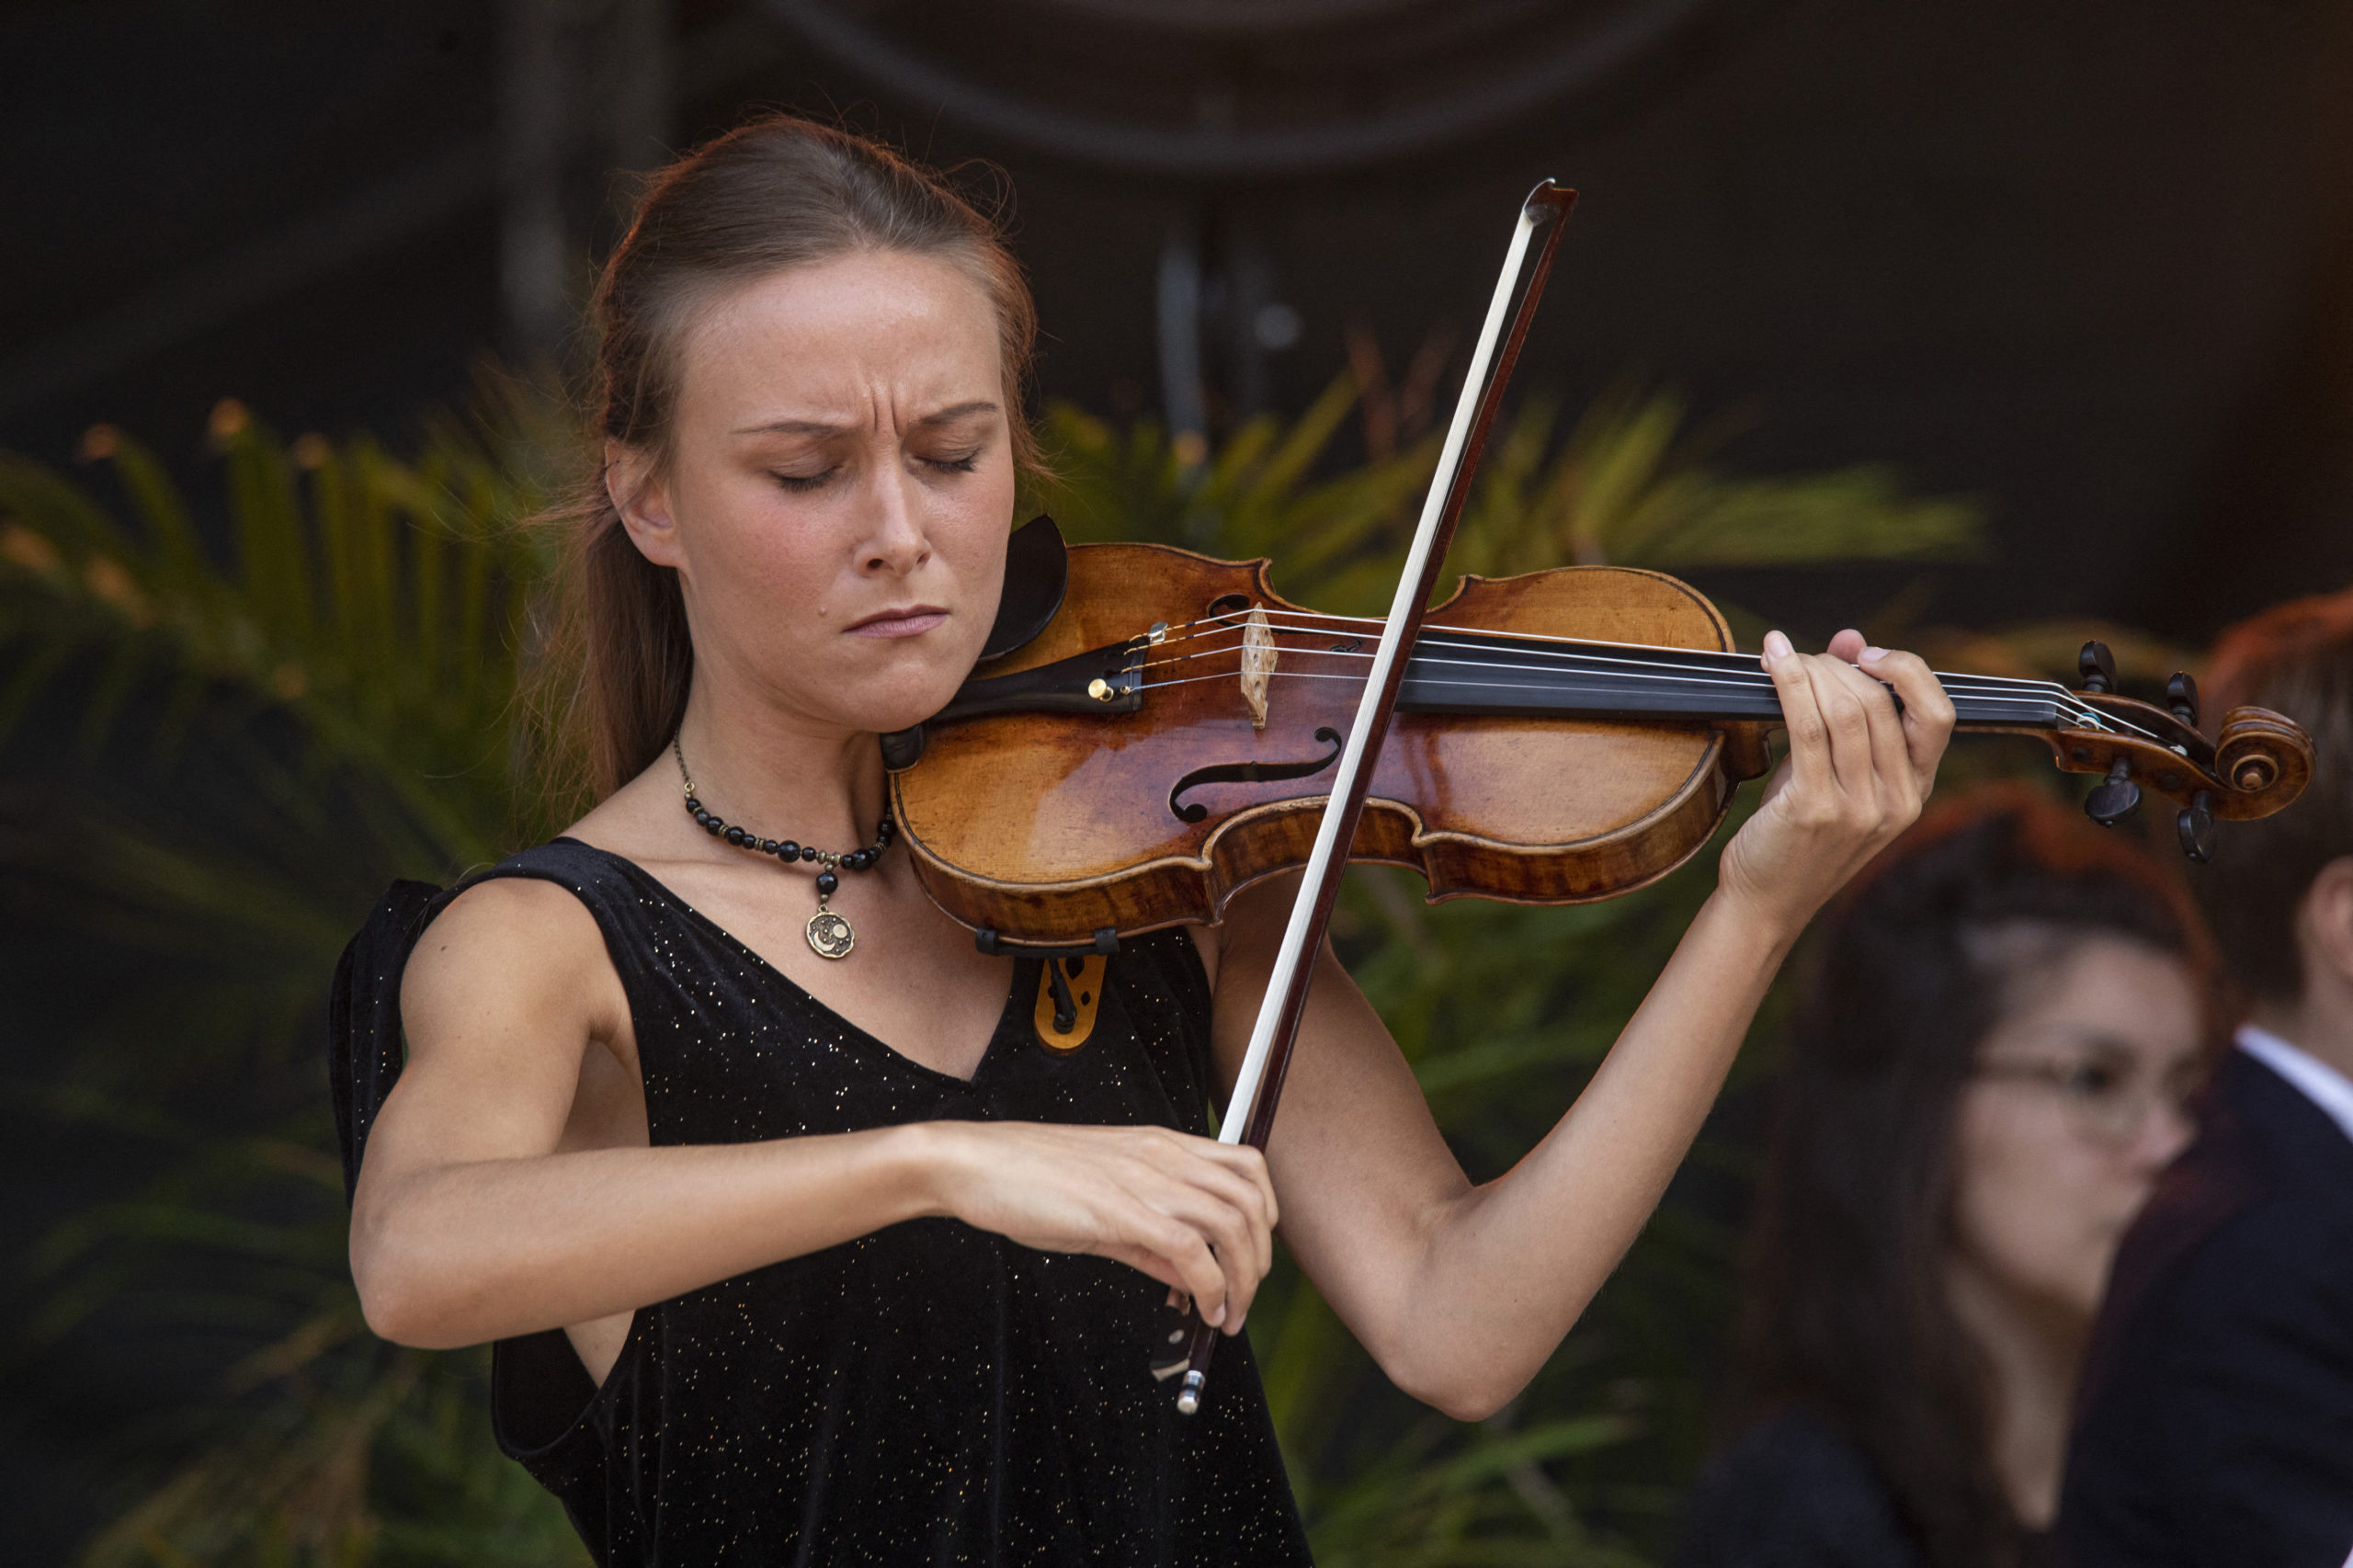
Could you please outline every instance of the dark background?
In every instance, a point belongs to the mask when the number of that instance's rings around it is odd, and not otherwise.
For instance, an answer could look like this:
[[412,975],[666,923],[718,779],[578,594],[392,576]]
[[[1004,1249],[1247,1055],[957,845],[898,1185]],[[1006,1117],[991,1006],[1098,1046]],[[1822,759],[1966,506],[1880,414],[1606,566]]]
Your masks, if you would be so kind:
[[[1675,387],[1731,430],[1718,460],[1756,474],[1889,461],[1918,489],[1981,497],[1999,541],[1995,560],[1931,574],[1927,618],[1981,627],[2044,617],[2117,619],[2189,642],[2274,599],[2353,578],[2353,9],[2332,0],[1004,0],[990,6],[899,0],[247,0],[0,5],[0,446],[65,466],[90,424],[109,420],[158,448],[201,503],[219,490],[202,433],[214,401],[234,395],[283,432],[379,430],[398,443],[426,408],[464,404],[480,365],[576,366],[576,301],[617,219],[622,178],[766,106],[793,107],[883,134],[932,162],[999,165],[1047,333],[1040,395],[1216,434],[1254,412],[1294,413],[1347,364],[1346,334],[1370,331],[1394,369],[1433,336],[1475,326],[1519,195],[1547,174],[1584,191],[1521,384],[1576,403],[1628,382]],[[103,1456],[75,1445],[202,1359],[127,1351],[115,1387],[63,1389],[0,1417],[0,1562],[51,1561],[93,1521]],[[11,1255],[84,1189],[107,1151],[8,1117],[0,1250]],[[1906,571],[1763,575],[1729,585],[1819,634],[1915,577]],[[0,1066],[23,1075],[62,1032],[65,993],[107,979],[108,957],[85,953],[40,995],[9,998]]]
[[[1254,409],[1295,410],[1344,365],[1343,330],[1369,326],[1396,366],[1434,331],[1473,327],[1518,195],[1546,174],[1585,192],[1522,385],[1578,402],[1629,377],[1685,391],[1700,415],[1736,417],[1726,464],[1763,473],[1885,460],[1924,489],[1980,495],[1992,508],[2000,558],[1938,575],[1934,617],[1976,625],[2053,615],[2109,617],[2192,640],[2279,596],[2344,581],[2353,563],[2353,12],[2328,0],[2091,0],[1888,6],[1863,0],[1643,0],[1532,6],[1515,0],[1257,0],[1260,27],[1229,26],[1235,0],[1016,0],[1004,6],[754,0],[18,5],[0,13],[0,445],[63,462],[91,421],[116,421],[199,474],[203,412],[233,394],[284,430],[401,429],[425,403],[462,399],[477,356],[562,358],[590,255],[611,235],[615,164],[646,165],[768,104],[844,118],[942,164],[985,157],[1006,171],[1048,335],[1040,391],[1112,415],[1171,413],[1155,283],[1172,251],[1199,254],[1209,308],[1197,323],[1211,428]],[[1267,303],[1296,312],[1298,342],[1270,351],[1249,338]]]

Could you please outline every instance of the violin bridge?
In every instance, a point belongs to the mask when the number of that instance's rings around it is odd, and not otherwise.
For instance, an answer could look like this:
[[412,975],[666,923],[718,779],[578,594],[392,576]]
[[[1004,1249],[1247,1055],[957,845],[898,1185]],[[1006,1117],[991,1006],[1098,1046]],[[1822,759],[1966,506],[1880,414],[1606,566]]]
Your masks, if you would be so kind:
[[1254,607],[1244,626],[1240,676],[1240,688],[1252,711],[1254,730],[1263,731],[1267,723],[1269,683],[1278,665],[1278,649],[1264,606]]

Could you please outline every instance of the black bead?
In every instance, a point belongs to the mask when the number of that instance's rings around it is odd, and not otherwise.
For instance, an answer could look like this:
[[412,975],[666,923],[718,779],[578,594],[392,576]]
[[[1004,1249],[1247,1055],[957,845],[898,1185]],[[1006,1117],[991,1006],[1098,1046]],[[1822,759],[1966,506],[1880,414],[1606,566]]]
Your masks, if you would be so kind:
[[801,846],[795,841],[787,840],[775,846],[771,852],[775,854],[781,859],[787,861],[798,860]]
[[844,869],[855,871],[862,871],[868,868],[868,852],[862,848],[849,853],[843,857],[841,863]]
[[821,852],[813,846],[804,846],[801,851],[801,858],[806,862],[814,862],[818,860]]
[[756,846],[761,853],[767,854],[774,854],[777,848],[776,841],[764,839],[759,841]]
[[699,817],[702,814],[702,809],[699,801],[694,795],[688,795],[686,799],[686,806],[689,812]]
[[816,890],[823,896],[829,896],[835,892],[838,886],[838,878],[835,871],[828,869],[820,872],[815,880]]
[[714,814],[708,814],[700,821],[705,829],[713,835],[718,835],[723,833],[726,825],[722,819]]
[[731,845],[741,846],[745,842],[746,836],[744,829],[739,826],[731,826],[726,831],[724,836]]

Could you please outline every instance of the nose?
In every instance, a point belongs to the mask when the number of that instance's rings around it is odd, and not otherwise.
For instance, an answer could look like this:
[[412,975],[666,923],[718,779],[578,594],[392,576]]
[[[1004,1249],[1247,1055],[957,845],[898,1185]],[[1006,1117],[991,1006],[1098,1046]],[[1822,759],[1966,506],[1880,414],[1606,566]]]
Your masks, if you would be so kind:
[[909,497],[909,481],[895,463],[876,464],[870,505],[864,510],[870,527],[858,548],[861,573],[905,577],[926,562],[931,552],[918,507]]

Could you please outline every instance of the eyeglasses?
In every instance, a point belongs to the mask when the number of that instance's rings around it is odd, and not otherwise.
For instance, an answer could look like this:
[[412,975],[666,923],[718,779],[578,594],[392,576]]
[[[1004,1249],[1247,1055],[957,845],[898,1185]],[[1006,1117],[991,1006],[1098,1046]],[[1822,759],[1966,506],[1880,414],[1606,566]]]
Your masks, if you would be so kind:
[[2161,1108],[2184,1120],[2190,1119],[2189,1103],[2202,1080],[2202,1071],[2194,1063],[2168,1072],[2146,1069],[2128,1052],[2087,1051],[2037,1059],[1997,1060],[1979,1062],[1973,1075],[1983,1078],[2023,1082],[2044,1085],[2059,1096],[2063,1106],[2086,1134],[2105,1143],[2120,1146],[2131,1142],[2147,1124],[2151,1112]]

